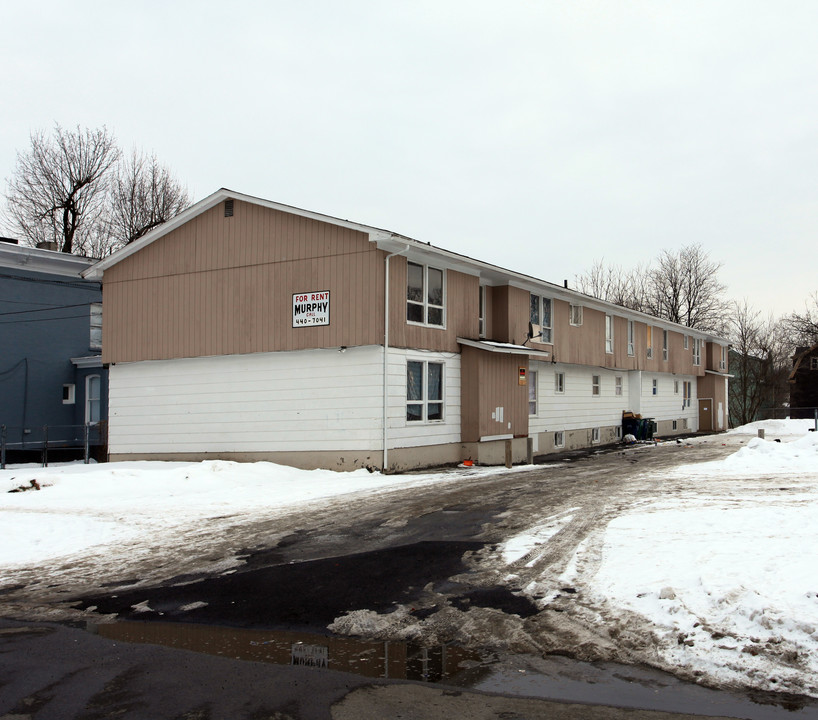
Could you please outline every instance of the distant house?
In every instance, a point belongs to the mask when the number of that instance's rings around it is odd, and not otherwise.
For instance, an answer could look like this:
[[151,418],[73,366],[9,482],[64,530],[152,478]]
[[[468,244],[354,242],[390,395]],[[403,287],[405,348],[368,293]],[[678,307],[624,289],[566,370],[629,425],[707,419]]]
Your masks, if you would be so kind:
[[104,422],[107,417],[107,370],[103,369],[101,359],[101,283],[81,278],[81,272],[91,267],[94,260],[45,249],[22,247],[4,238],[0,243],[0,422],[9,459],[41,451],[45,440],[55,452],[66,449],[78,452],[85,447],[86,424],[89,429],[89,444],[99,447],[105,444]]
[[798,347],[792,359],[793,363],[793,368],[789,377],[790,393],[791,416],[795,418],[812,418],[818,408],[818,344],[807,347]]
[[468,460],[501,464],[509,450],[514,462],[525,460],[529,446],[536,455],[612,443],[622,437],[624,413],[651,418],[662,436],[727,428],[727,340],[608,303],[557,285],[384,230],[222,189],[85,271],[85,277],[103,280],[105,302],[103,362],[110,365],[109,443],[110,459],[263,459],[305,467],[402,469]]

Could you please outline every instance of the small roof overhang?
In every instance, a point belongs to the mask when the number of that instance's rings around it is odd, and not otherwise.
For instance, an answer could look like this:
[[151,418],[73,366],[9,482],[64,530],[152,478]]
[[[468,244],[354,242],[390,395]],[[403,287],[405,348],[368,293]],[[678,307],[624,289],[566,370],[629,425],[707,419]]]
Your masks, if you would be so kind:
[[521,345],[483,340],[477,341],[458,337],[457,342],[462,345],[490,352],[507,354],[520,355],[543,358],[550,358],[550,353],[546,351],[540,351]]
[[84,368],[102,368],[102,360],[100,355],[93,355],[95,356],[90,356],[71,358],[71,361],[74,366],[81,369]]
[[705,374],[715,375],[721,377],[729,378],[733,378],[735,376],[734,375],[717,371],[709,370],[705,369]]

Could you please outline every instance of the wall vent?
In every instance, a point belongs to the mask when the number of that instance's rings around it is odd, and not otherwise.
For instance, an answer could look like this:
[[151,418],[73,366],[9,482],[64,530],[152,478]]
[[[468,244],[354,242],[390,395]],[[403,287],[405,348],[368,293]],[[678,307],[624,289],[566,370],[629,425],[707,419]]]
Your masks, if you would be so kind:
[[234,199],[226,199],[224,205],[224,217],[232,217],[234,213]]

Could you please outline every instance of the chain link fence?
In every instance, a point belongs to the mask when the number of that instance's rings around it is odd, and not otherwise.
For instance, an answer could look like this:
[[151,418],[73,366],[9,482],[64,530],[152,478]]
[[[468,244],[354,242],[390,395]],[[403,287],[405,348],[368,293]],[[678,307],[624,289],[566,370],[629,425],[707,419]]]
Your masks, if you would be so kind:
[[93,455],[104,455],[104,451],[107,446],[107,424],[103,421],[78,425],[50,425],[27,427],[0,425],[0,469],[5,469],[9,457],[15,460],[37,458],[41,461],[43,467],[47,467],[49,460],[49,452],[62,458],[69,454],[82,457],[86,465]]

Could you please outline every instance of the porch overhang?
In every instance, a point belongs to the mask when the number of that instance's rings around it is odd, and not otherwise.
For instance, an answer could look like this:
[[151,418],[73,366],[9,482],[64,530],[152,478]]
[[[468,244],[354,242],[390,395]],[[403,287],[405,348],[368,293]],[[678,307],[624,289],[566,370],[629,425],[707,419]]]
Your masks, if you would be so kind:
[[550,353],[546,351],[540,351],[521,345],[483,340],[476,341],[458,337],[457,342],[461,345],[482,350],[489,352],[516,355],[521,355],[545,359],[550,358]]

